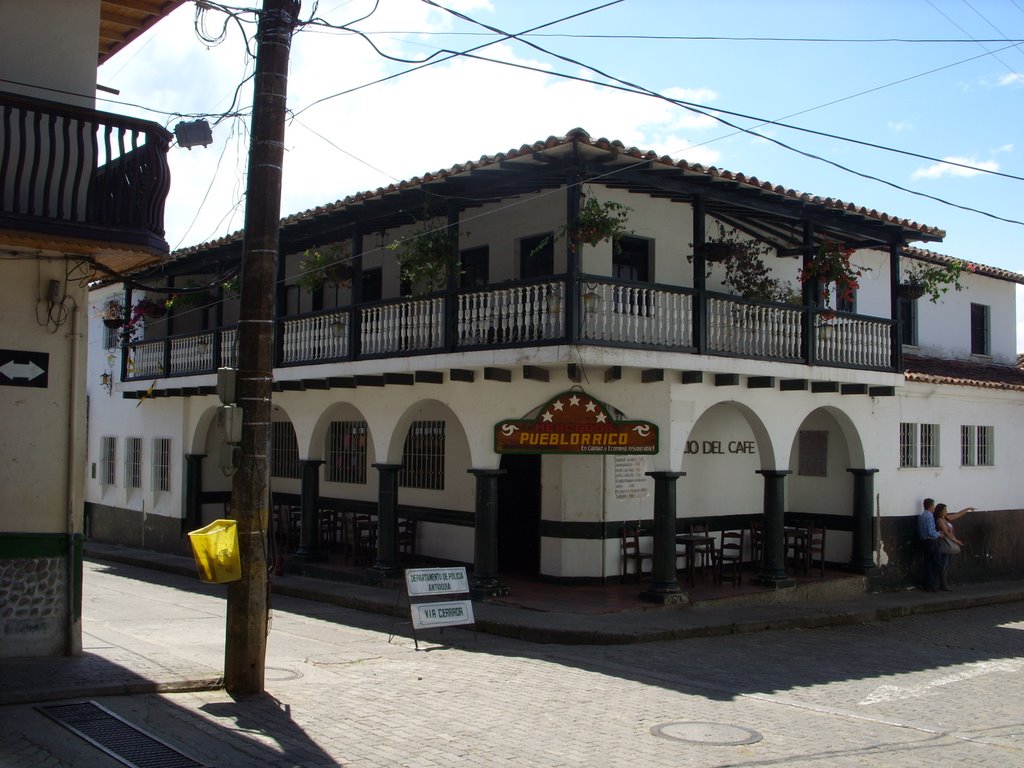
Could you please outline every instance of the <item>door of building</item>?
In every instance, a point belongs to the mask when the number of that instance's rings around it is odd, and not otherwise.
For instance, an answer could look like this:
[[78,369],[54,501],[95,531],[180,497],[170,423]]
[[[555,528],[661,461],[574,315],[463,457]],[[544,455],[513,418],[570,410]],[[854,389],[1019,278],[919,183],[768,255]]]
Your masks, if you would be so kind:
[[541,467],[541,458],[540,454],[524,455],[502,455],[500,468],[507,473],[498,477],[498,572],[535,576],[540,571]]

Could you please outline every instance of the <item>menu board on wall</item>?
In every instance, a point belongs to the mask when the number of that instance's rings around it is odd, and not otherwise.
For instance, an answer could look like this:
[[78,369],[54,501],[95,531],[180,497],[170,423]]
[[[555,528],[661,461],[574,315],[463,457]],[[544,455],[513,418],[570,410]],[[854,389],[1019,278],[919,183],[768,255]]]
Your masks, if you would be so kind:
[[644,457],[640,456],[616,455],[613,459],[613,470],[614,492],[616,499],[642,499],[647,497],[649,493],[649,478],[646,477],[647,463]]

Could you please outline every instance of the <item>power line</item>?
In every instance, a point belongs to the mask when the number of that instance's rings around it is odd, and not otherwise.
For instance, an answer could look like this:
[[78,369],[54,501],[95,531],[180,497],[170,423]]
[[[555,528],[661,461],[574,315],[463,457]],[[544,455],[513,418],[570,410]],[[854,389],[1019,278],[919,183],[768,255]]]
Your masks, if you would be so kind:
[[[876,176],[853,169],[831,160],[797,148],[779,140],[733,123],[713,113],[718,112],[742,117],[746,119],[758,119],[751,117],[671,98],[616,77],[570,57],[566,57],[543,48],[537,44],[520,40],[531,48],[569,63],[586,68],[620,85],[611,85],[569,75],[549,72],[525,65],[511,64],[464,53],[470,57],[572,79],[650,96],[675,104],[702,116],[709,117],[737,130],[767,141],[787,150],[808,158],[820,161],[851,174],[886,185],[903,192],[935,201],[948,206],[975,213],[998,220],[1024,226],[1024,221],[1004,217],[985,211],[949,201],[939,197],[911,189]],[[443,10],[461,19],[501,34],[505,32],[453,10],[443,7],[433,0],[420,0],[425,3]],[[782,127],[790,126],[772,121],[762,121],[771,124],[776,124]]]

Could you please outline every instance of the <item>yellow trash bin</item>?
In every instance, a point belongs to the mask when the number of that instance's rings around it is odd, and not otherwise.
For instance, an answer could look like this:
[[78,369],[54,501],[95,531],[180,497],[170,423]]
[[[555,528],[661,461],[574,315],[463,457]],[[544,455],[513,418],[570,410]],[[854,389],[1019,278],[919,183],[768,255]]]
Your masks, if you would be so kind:
[[218,519],[199,529],[188,533],[199,575],[203,581],[218,583],[235,581],[241,578],[240,558],[238,548],[237,522],[229,519]]

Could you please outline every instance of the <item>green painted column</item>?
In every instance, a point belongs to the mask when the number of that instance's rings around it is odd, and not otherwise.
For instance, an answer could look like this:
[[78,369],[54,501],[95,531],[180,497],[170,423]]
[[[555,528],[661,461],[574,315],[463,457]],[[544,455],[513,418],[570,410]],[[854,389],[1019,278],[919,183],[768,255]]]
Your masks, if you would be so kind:
[[397,529],[398,475],[402,464],[381,464],[372,465],[379,472],[378,506],[377,553],[373,569],[385,577],[395,576],[401,572],[398,563]]
[[324,462],[320,460],[301,460],[301,498],[300,543],[295,555],[296,560],[308,561],[321,560],[326,557],[320,552],[319,489],[319,468]]
[[200,498],[202,490],[202,462],[206,454],[185,454],[185,492],[183,516],[181,524],[181,531],[182,535],[201,526],[201,505]]
[[764,525],[764,552],[760,572],[757,579],[760,583],[781,588],[794,586],[795,582],[787,574],[785,568],[784,533],[784,515],[785,503],[784,478],[792,472],[785,470],[756,470],[764,479],[764,498],[763,503]]
[[873,508],[874,489],[873,478],[878,469],[861,469],[851,468],[846,470],[854,475],[853,512],[853,538],[850,565],[854,570],[865,573],[875,567],[874,555]]
[[655,484],[654,503],[654,533],[652,577],[648,587],[641,594],[641,598],[648,601],[669,604],[687,602],[688,598],[682,591],[679,585],[676,573],[676,479],[686,474],[682,472],[656,471],[645,473],[654,479]]
[[474,565],[471,587],[474,597],[484,597],[510,594],[508,588],[501,583],[498,574],[498,478],[507,471],[499,469],[470,469],[467,471],[476,478],[474,543]]

